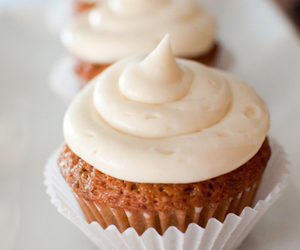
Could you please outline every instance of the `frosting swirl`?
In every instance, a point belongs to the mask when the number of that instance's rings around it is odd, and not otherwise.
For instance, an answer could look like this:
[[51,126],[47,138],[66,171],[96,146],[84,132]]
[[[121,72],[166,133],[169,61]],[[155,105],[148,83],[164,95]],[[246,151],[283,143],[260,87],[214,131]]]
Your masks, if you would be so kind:
[[62,34],[62,40],[67,49],[74,55],[80,59],[95,63],[104,63],[113,62],[129,55],[147,53],[152,50],[166,33],[170,33],[172,37],[172,47],[176,56],[190,57],[203,54],[209,50],[213,45],[215,41],[215,24],[213,18],[199,7],[195,0],[132,0],[109,0],[92,9],[89,13],[77,15],[69,25],[65,29]]
[[231,76],[220,71],[209,68],[195,62],[181,59],[175,59],[172,53],[168,36],[166,36],[154,51],[147,56],[136,56],[122,60],[109,68],[93,80],[74,100],[67,111],[64,122],[64,133],[67,144],[73,152],[100,171],[117,178],[137,182],[162,183],[188,183],[206,180],[229,172],[239,167],[256,154],[263,142],[269,127],[269,114],[266,106],[253,89]]

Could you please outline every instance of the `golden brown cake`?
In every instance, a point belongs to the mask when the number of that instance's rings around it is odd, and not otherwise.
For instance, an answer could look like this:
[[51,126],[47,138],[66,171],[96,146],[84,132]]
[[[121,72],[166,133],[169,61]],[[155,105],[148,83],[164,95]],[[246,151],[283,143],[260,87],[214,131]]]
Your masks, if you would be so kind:
[[[248,206],[252,206],[257,189],[271,153],[267,138],[258,152],[258,153],[247,162],[237,169],[231,172],[215,178],[201,182],[185,184],[151,184],[131,182],[118,179],[102,173],[73,153],[67,145],[64,146],[58,159],[58,165],[63,176],[70,186],[82,209],[88,222],[96,221],[104,228],[112,224],[116,225],[121,232],[131,226],[135,228],[140,235],[149,227],[153,227],[162,235],[169,226],[176,226],[184,233],[189,224],[193,222],[205,228],[208,219],[213,217],[223,222],[228,213],[240,214],[244,207]],[[133,219],[128,216],[128,212],[140,219]]]

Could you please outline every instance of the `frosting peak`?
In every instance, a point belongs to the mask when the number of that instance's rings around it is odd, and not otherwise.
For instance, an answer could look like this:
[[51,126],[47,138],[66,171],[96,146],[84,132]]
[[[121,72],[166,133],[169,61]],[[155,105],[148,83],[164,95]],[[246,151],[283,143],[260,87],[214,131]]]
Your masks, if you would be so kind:
[[204,129],[212,125],[222,119],[227,112],[232,99],[231,95],[231,91],[227,83],[221,78],[200,67],[199,64],[190,61],[179,59],[175,60],[171,48],[168,34],[161,42],[154,51],[147,56],[135,56],[129,59],[127,63],[120,63],[121,66],[111,68],[100,77],[94,93],[94,105],[101,116],[114,128],[125,133],[135,136],[147,138],[164,138],[186,134]]
[[128,99],[144,103],[155,104],[161,104],[166,103],[180,99],[186,94],[189,89],[191,82],[191,72],[181,69],[177,63],[171,49],[170,40],[169,35],[166,35],[157,48],[144,59],[141,62],[135,63],[125,70],[120,77],[119,87],[122,94]]
[[177,63],[174,56],[171,48],[170,39],[170,35],[166,35],[159,44],[140,64],[142,69],[150,74],[155,78],[157,78],[152,80],[162,79],[167,81],[171,83],[175,83],[181,80],[182,72]]

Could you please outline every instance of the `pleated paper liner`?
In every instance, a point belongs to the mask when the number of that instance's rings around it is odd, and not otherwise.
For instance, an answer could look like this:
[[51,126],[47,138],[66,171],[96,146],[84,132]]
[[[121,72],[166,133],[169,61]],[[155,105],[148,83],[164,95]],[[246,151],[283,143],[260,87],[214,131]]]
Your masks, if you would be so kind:
[[196,207],[185,210],[166,211],[158,212],[157,211],[151,212],[147,212],[136,210],[132,211],[128,211],[121,208],[112,208],[108,206],[95,203],[87,200],[82,197],[78,197],[77,193],[73,193],[77,200],[83,212],[88,223],[95,221],[99,223],[104,229],[111,225],[115,225],[121,233],[129,227],[133,227],[137,232],[140,235],[149,228],[154,228],[159,234],[163,234],[170,226],[174,226],[182,232],[185,232],[190,223],[196,223],[204,228],[210,218],[215,218],[221,222],[223,222],[227,214],[232,213],[239,215],[246,206],[252,206],[259,183],[254,183],[251,187],[247,188],[244,192],[240,192],[237,196],[223,200],[218,203],[212,203],[208,204],[203,207]]
[[[288,175],[286,165],[285,155],[281,147],[271,139],[272,155],[262,179],[260,187],[258,182],[232,199],[224,200],[218,204],[209,204],[202,208],[194,208],[187,211],[175,211],[167,213],[155,213],[131,212],[120,209],[112,209],[105,206],[101,207],[77,197],[77,200],[60,173],[56,162],[58,153],[54,154],[47,163],[45,174],[45,182],[51,201],[64,216],[70,220],[84,232],[96,245],[100,249],[166,249],[199,249],[203,250],[232,249],[237,248],[268,208],[277,200],[285,186]],[[252,203],[258,186],[259,188],[254,208],[247,207]]]

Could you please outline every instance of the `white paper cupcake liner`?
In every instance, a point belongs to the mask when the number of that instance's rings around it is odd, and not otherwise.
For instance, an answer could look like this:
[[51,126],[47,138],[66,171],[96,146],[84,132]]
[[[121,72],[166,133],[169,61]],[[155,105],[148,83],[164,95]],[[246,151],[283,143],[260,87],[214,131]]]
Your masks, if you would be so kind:
[[69,103],[76,94],[77,94],[84,84],[83,80],[80,79],[74,72],[74,70],[75,60],[69,56],[65,56],[59,60],[52,71],[50,77],[50,87],[54,93],[55,93],[67,103]]
[[222,223],[213,218],[208,221],[207,226],[203,228],[194,223],[190,224],[185,233],[183,233],[174,227],[169,227],[167,231],[162,235],[152,228],[145,231],[140,237],[133,228],[129,228],[122,233],[113,225],[103,229],[97,222],[87,223],[79,205],[76,200],[71,190],[61,175],[57,166],[57,152],[50,158],[46,166],[45,175],[45,184],[52,203],[57,207],[58,211],[71,221],[85,233],[96,245],[100,249],[123,249],[121,250],[138,249],[173,250],[186,249],[191,250],[198,249],[205,250],[236,249],[267,210],[278,198],[286,185],[288,174],[286,157],[282,147],[271,139],[270,142],[272,150],[272,155],[261,182],[259,190],[257,194],[254,208],[248,207],[244,208],[240,216],[233,214],[228,214],[224,222]]

